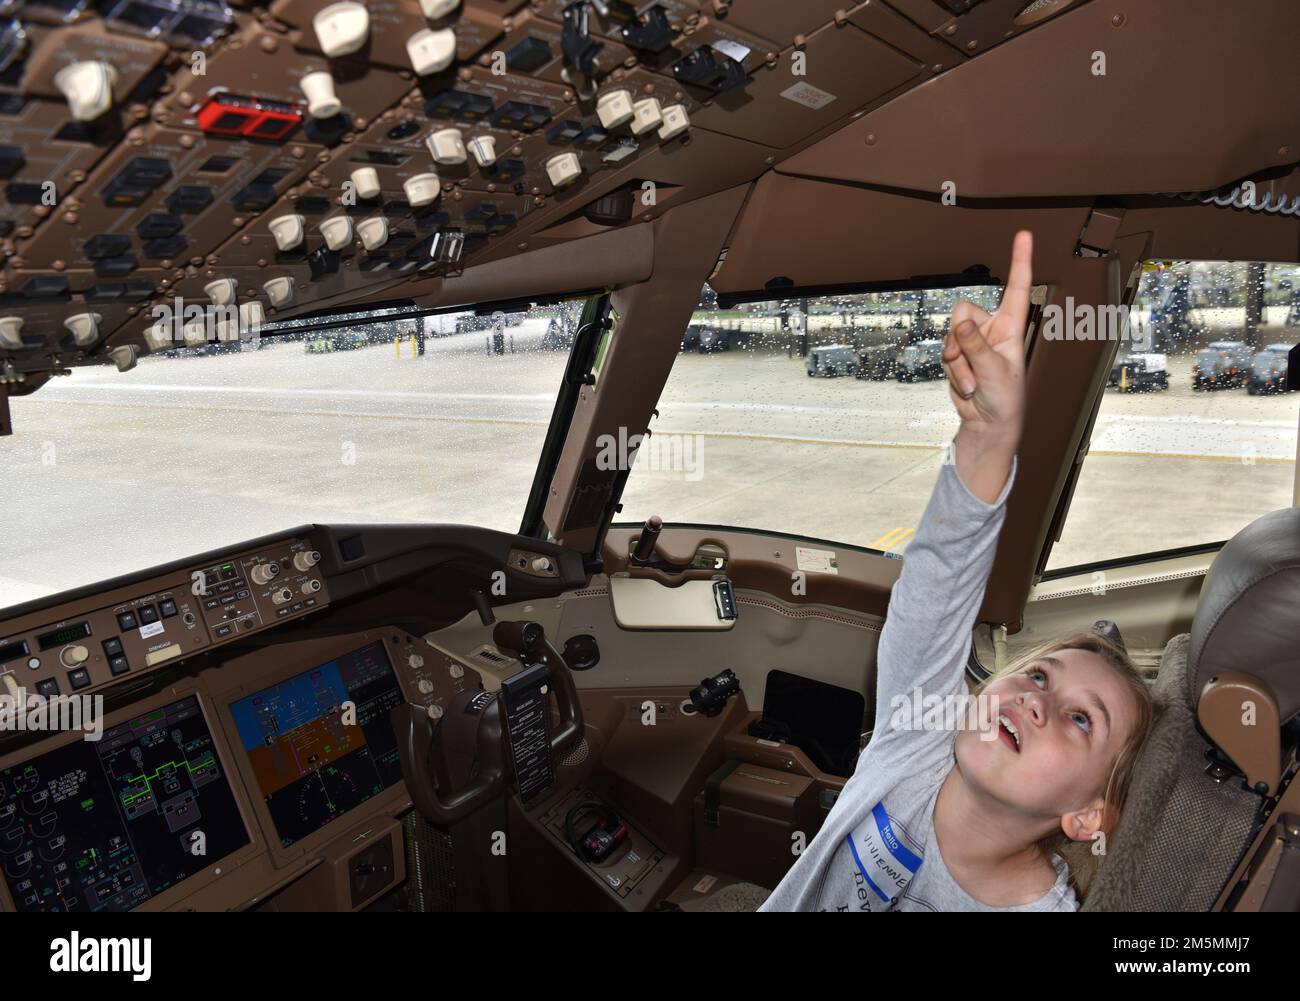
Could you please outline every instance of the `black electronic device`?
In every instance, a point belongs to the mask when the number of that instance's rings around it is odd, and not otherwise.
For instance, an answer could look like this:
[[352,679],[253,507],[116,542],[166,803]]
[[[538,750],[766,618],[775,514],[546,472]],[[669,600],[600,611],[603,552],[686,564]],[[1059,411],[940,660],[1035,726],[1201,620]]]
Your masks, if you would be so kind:
[[[565,835],[570,845],[581,857],[590,862],[600,862],[608,859],[627,838],[629,831],[628,826],[611,804],[599,799],[584,799],[570,808],[565,818]],[[579,836],[577,832],[577,820],[585,813],[597,813],[598,819]]]
[[856,764],[865,710],[865,701],[861,693],[780,670],[770,670],[767,676],[762,717],[750,725],[748,731],[751,736],[789,743],[803,750],[818,768],[831,775],[850,777]]
[[728,699],[740,691],[740,681],[731,669],[726,669],[715,676],[703,679],[698,686],[690,692],[689,699],[697,711],[703,715],[713,717],[721,713]]
[[15,907],[20,911],[80,912],[129,910],[251,842],[197,695],[150,710],[104,731],[98,741],[79,740],[0,771],[0,864]]
[[395,734],[389,721],[391,710],[404,699],[383,644],[375,642],[305,671],[229,705],[240,739],[283,847],[287,847],[402,780],[402,775]]

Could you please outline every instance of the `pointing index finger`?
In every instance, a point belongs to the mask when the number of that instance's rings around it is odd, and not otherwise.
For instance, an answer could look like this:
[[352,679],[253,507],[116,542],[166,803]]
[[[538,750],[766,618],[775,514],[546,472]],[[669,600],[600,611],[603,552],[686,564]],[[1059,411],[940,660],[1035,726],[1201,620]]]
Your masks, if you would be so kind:
[[1032,277],[1032,259],[1033,241],[1031,231],[1021,230],[1016,235],[1013,242],[1011,266],[1006,287],[999,312],[1004,311],[1020,328],[1024,327],[1028,314]]

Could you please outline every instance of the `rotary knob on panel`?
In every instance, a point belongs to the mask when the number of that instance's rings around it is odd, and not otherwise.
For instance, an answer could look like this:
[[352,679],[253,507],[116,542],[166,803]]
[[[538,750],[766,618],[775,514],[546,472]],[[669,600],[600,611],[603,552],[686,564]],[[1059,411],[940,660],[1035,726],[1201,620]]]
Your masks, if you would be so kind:
[[253,567],[250,576],[253,582],[258,585],[264,585],[279,575],[280,569],[278,562],[268,562],[259,564]]
[[435,162],[441,165],[452,166],[466,163],[467,153],[461,131],[455,127],[436,130],[427,137],[425,142]]
[[353,226],[351,218],[346,215],[338,215],[326,219],[320,223],[319,228],[325,240],[327,246],[332,252],[341,250],[350,244],[353,238]]
[[598,98],[596,107],[597,115],[603,128],[610,129],[624,124],[632,120],[635,112],[631,94],[627,89],[617,89],[603,94]]
[[489,135],[481,135],[473,138],[469,144],[469,149],[480,167],[489,167],[496,161],[495,138]]
[[389,229],[386,217],[376,216],[364,220],[357,224],[357,232],[366,251],[372,251],[380,247],[387,242],[389,235]]
[[67,317],[64,321],[64,325],[72,334],[74,342],[78,347],[88,347],[94,344],[98,339],[99,324],[103,318],[101,314],[87,312]]
[[213,280],[204,286],[204,292],[214,305],[223,306],[235,304],[238,281],[233,278],[222,278]]
[[331,119],[342,111],[342,105],[335,92],[335,83],[331,74],[325,71],[317,71],[304,75],[300,81],[300,86],[308,102],[308,113],[315,119]]
[[70,63],[58,71],[53,78],[54,86],[64,95],[73,118],[78,121],[92,121],[107,111],[113,102],[113,89],[118,79],[117,70],[108,63],[92,61]]
[[366,200],[377,198],[381,193],[381,185],[378,173],[374,167],[361,167],[351,171],[351,179],[355,189],[357,197]]
[[332,58],[356,52],[364,46],[369,36],[370,20],[367,8],[354,0],[342,0],[322,8],[313,18],[313,28],[326,56]]
[[406,44],[407,53],[415,72],[421,76],[440,72],[450,66],[455,59],[456,39],[454,31],[449,28],[434,30],[425,28],[417,32],[409,38]]
[[296,214],[288,214],[272,219],[268,224],[268,228],[275,240],[277,247],[280,251],[287,251],[295,248],[303,242],[305,234],[305,220],[303,216]]
[[295,279],[291,276],[281,276],[269,280],[263,284],[263,288],[271,305],[275,307],[287,306],[293,302],[295,297]]
[[403,189],[409,204],[414,207],[418,207],[432,203],[438,198],[441,190],[440,179],[433,173],[424,173],[408,178],[403,184]]

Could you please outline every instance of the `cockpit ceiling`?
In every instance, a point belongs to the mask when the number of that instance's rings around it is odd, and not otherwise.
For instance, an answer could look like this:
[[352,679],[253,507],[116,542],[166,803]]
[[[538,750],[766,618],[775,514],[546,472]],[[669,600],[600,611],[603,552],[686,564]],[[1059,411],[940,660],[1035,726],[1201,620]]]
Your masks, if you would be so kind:
[[[14,0],[0,24],[0,236],[0,395],[29,393],[54,372],[108,356],[120,366],[183,343],[188,330],[150,331],[160,308],[225,306],[235,318],[215,333],[233,339],[248,325],[380,301],[470,303],[486,287],[503,298],[598,287],[539,261],[539,252],[637,227],[666,211],[774,172],[932,193],[952,182],[958,199],[1200,190],[1298,159],[1300,115],[1285,0],[1263,1],[1242,17],[1206,0],[1148,0],[1121,11],[1097,0],[729,0],[662,0],[654,4],[560,0],[277,0],[267,8],[218,0]],[[616,272],[624,278],[643,278],[633,261]],[[1105,54],[1105,75],[1095,73],[1095,53]]]

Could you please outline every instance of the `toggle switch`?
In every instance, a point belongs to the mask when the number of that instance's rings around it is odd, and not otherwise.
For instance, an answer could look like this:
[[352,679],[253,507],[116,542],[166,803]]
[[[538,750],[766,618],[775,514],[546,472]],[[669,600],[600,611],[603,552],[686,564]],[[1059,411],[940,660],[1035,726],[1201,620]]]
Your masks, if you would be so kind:
[[460,0],[420,0],[420,4],[423,15],[430,20],[436,20],[446,16],[452,12],[459,6]]
[[459,129],[452,127],[434,131],[426,138],[425,142],[435,162],[441,165],[452,166],[465,163],[467,156],[462,134]]
[[275,239],[277,247],[280,251],[288,251],[302,244],[305,234],[305,221],[303,216],[296,214],[288,214],[271,220],[268,224],[268,228]]
[[108,356],[115,364],[119,372],[127,372],[137,365],[137,353],[134,345],[121,345],[111,349],[107,352]]
[[88,312],[67,317],[64,321],[64,325],[72,334],[74,342],[80,347],[88,347],[94,344],[98,339],[98,325],[103,320],[100,314]]
[[624,124],[633,119],[634,109],[630,92],[625,89],[617,89],[603,94],[597,99],[596,109],[598,118],[605,129],[610,129]]
[[546,161],[545,168],[549,179],[554,187],[558,189],[575,181],[582,173],[581,163],[577,154],[573,152],[566,152],[555,155]]
[[661,127],[663,119],[659,101],[652,96],[638,101],[634,105],[634,114],[630,128],[634,135],[639,136]]
[[112,88],[116,85],[118,77],[116,69],[110,64],[100,61],[84,61],[70,64],[57,72],[53,78],[54,85],[64,96],[74,119],[78,121],[92,121],[108,110],[113,104]]
[[339,114],[343,107],[337,97],[333,78],[329,72],[317,71],[304,75],[300,81],[300,86],[308,102],[308,112],[314,119],[329,119]]
[[417,174],[403,182],[403,189],[410,206],[419,207],[433,203],[439,196],[441,188],[439,177],[431,173]]
[[381,186],[379,177],[375,167],[361,167],[352,171],[351,179],[359,198],[367,200],[377,198],[381,193]]
[[657,133],[661,140],[667,141],[687,131],[690,126],[690,121],[684,105],[675,104],[662,108],[662,125]]
[[350,244],[353,238],[353,226],[350,217],[342,214],[325,219],[319,226],[320,231],[324,237],[327,247],[332,251],[338,251]]
[[482,135],[472,138],[469,144],[469,149],[480,167],[488,167],[496,161],[495,138],[489,135]]
[[13,350],[21,350],[24,346],[21,335],[21,331],[24,325],[24,318],[17,316],[0,317],[0,346]]
[[382,246],[389,239],[389,227],[385,217],[379,216],[368,218],[357,224],[357,230],[364,247],[368,251],[372,251]]
[[454,31],[449,28],[434,30],[425,28],[417,32],[409,38],[406,44],[407,53],[415,72],[422,76],[439,72],[449,67],[455,59],[456,39]]
[[234,304],[238,282],[233,278],[220,278],[204,285],[204,292],[214,305],[225,306]]
[[286,306],[292,303],[294,299],[294,279],[290,276],[279,276],[264,283],[262,287],[266,294],[270,303],[274,307]]
[[356,52],[364,46],[369,36],[370,24],[369,13],[364,5],[353,0],[344,0],[326,6],[313,17],[312,24],[324,54],[331,58],[347,55]]

